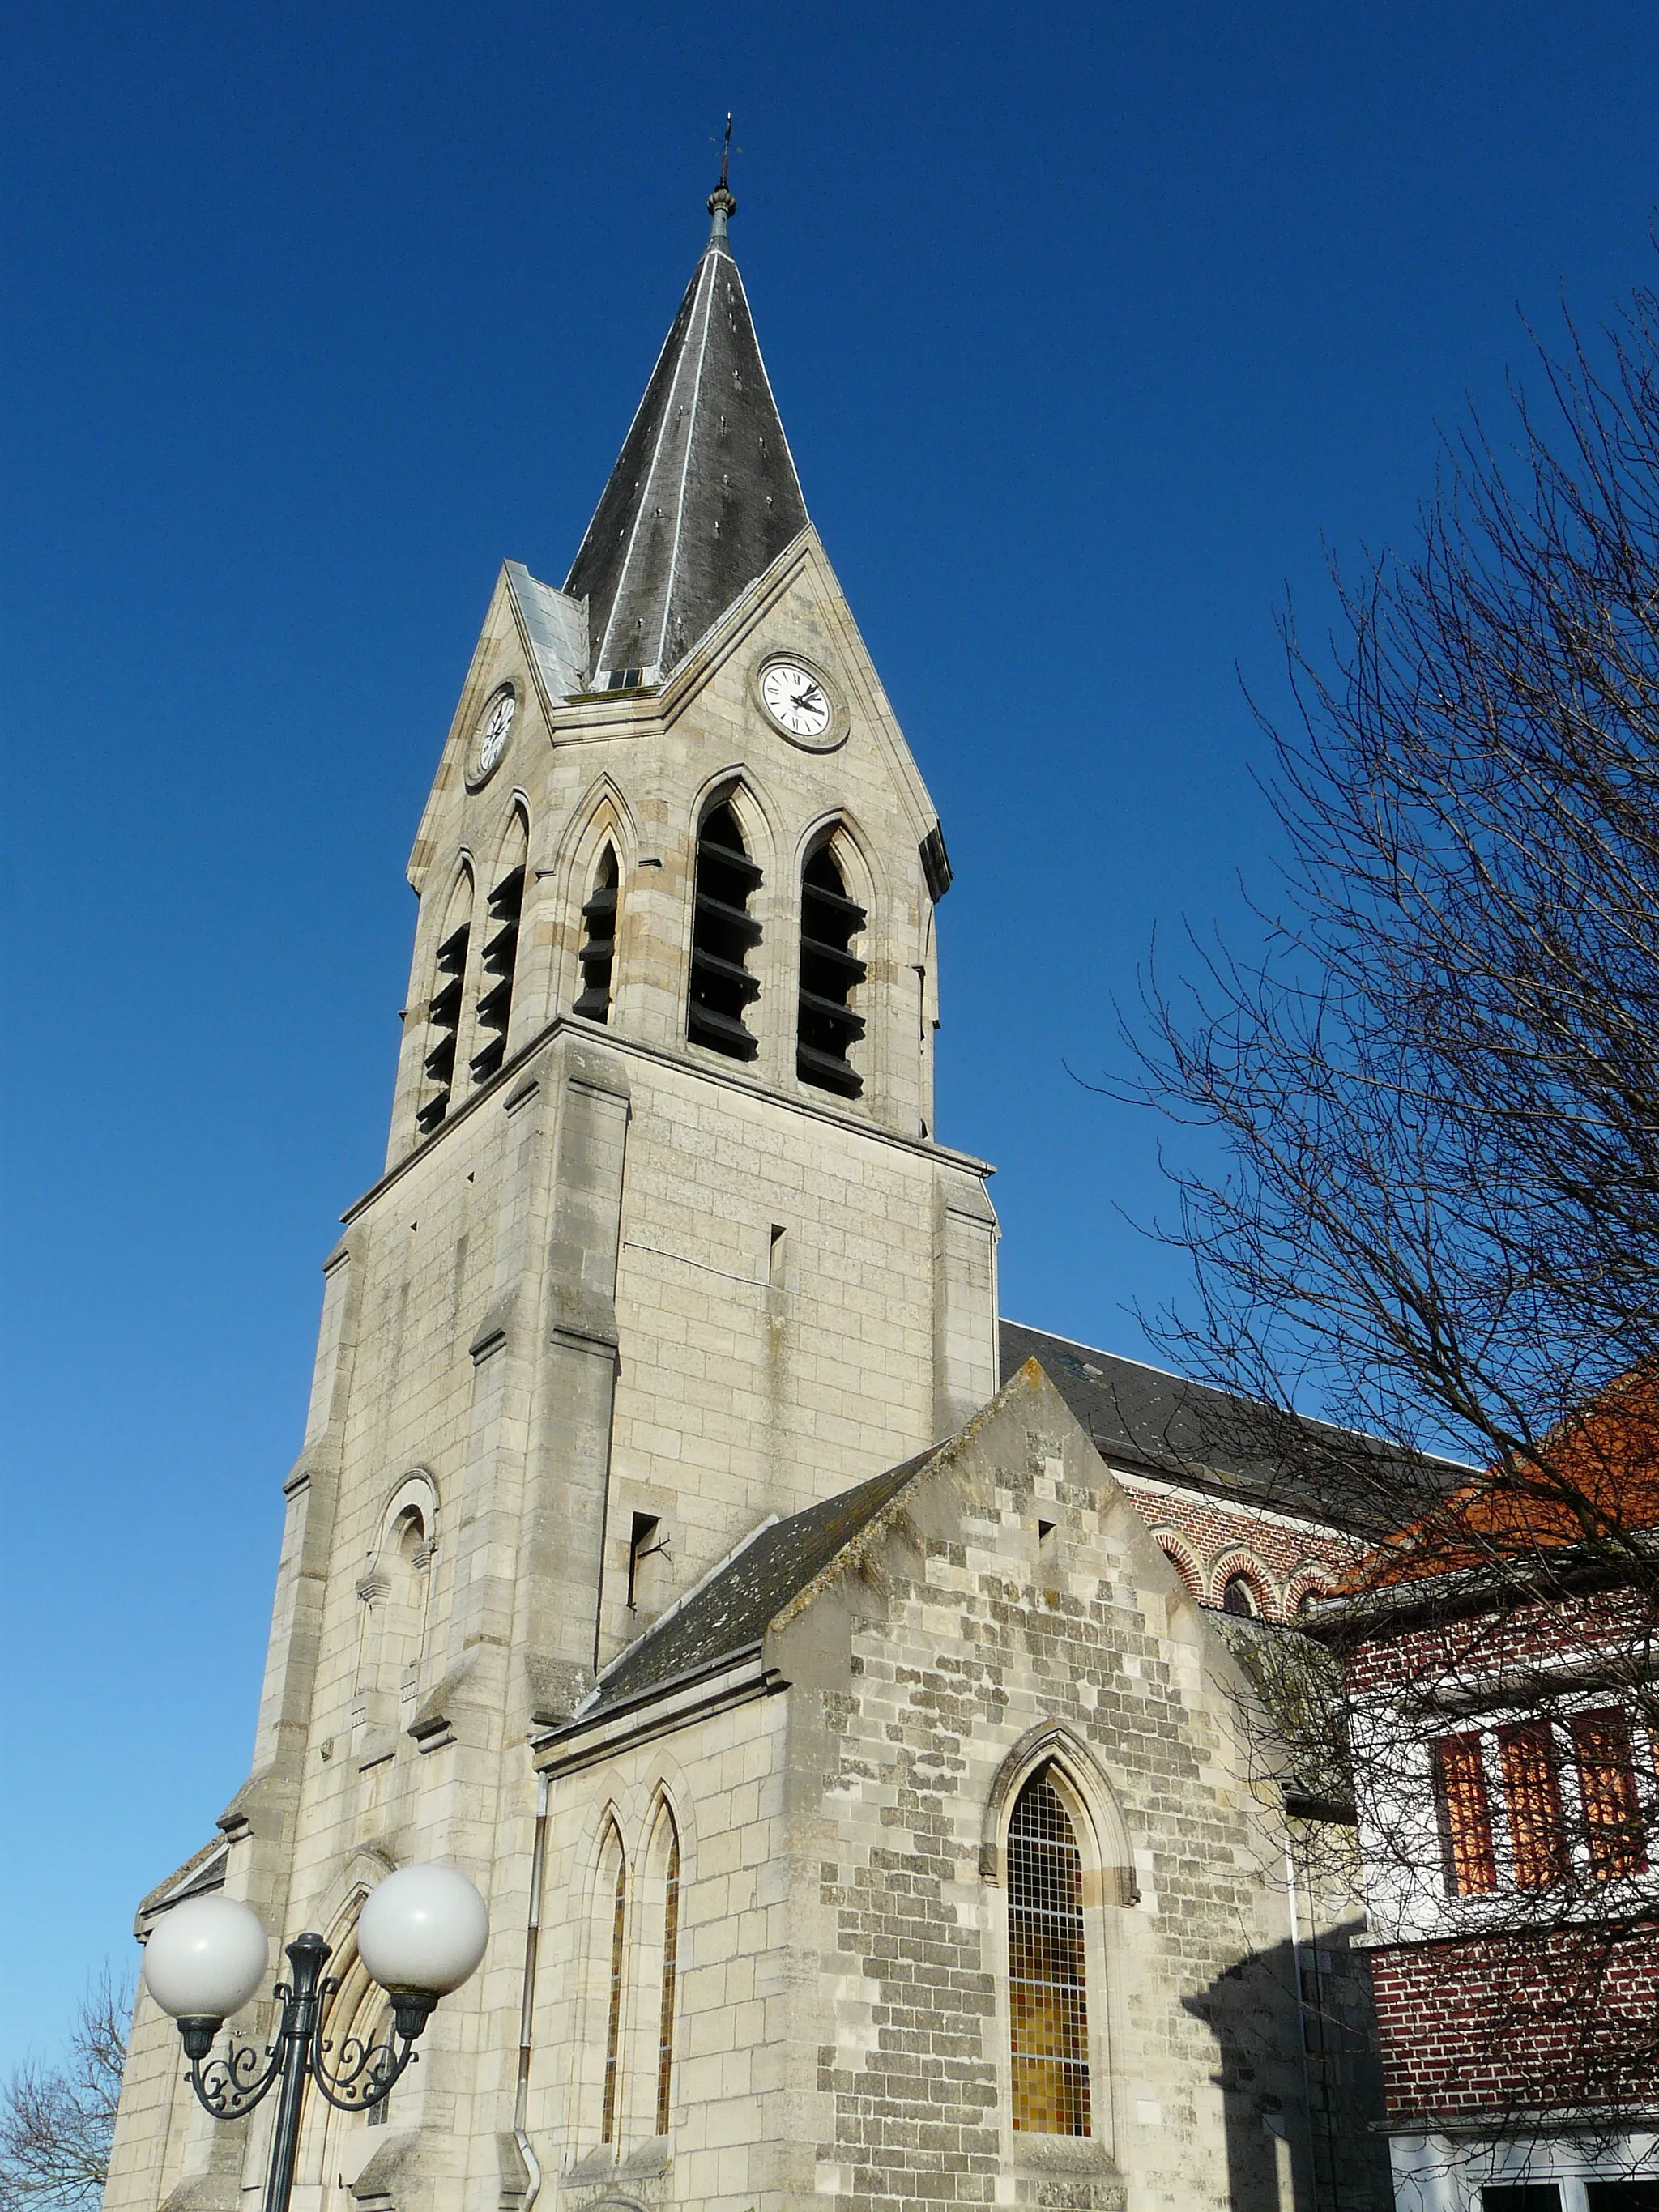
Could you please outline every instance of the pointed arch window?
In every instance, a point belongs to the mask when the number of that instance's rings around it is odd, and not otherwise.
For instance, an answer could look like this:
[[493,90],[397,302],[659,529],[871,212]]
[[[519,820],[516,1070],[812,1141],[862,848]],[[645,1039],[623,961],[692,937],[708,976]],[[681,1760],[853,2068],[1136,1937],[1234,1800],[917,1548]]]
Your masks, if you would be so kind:
[[579,955],[582,987],[572,1009],[578,1016],[607,1024],[611,1000],[619,890],[619,871],[615,849],[607,842],[595,869],[591,895],[582,907],[583,939]]
[[754,1060],[758,1042],[746,1024],[746,1011],[760,992],[760,981],[748,972],[747,959],[762,938],[761,924],[748,912],[750,899],[763,880],[763,872],[750,859],[731,802],[724,799],[704,816],[697,840],[687,1032],[690,1041],[741,1060]]
[[827,842],[809,857],[803,870],[798,1024],[797,1070],[799,1079],[848,1097],[859,1096],[863,1080],[848,1059],[848,1048],[864,1035],[866,1024],[852,1006],[853,994],[866,978],[866,963],[852,950],[854,940],[866,928],[866,910],[848,895],[846,881]]
[[461,1019],[473,904],[473,882],[470,872],[463,867],[452,892],[434,961],[434,990],[428,1004],[423,1063],[423,1077],[433,1088],[417,1111],[417,1127],[424,1136],[441,1124],[448,1110],[453,1087],[455,1060]]
[[611,1827],[604,1863],[609,1881],[602,1880],[600,1896],[606,1908],[605,1935],[608,1979],[605,1994],[605,2033],[600,2141],[608,2145],[617,2140],[622,2075],[621,2061],[627,1885],[626,1862],[619,1834]]
[[678,1834],[672,1814],[665,1805],[662,1814],[660,1844],[665,1846],[662,1864],[661,1971],[655,2093],[655,2133],[659,2137],[669,2135],[671,2124],[674,2033],[678,1963],[680,1850]]
[[479,1047],[471,1060],[474,1082],[483,1082],[497,1072],[505,1058],[513,999],[527,866],[528,826],[521,811],[515,808],[511,829],[502,851],[496,879],[489,893],[477,1018]]
[[1012,2120],[1015,2130],[1048,2135],[1085,2136],[1091,2133],[1086,1973],[1081,1856],[1070,1815],[1046,1768],[1027,1781],[1015,1804],[1006,1841]]

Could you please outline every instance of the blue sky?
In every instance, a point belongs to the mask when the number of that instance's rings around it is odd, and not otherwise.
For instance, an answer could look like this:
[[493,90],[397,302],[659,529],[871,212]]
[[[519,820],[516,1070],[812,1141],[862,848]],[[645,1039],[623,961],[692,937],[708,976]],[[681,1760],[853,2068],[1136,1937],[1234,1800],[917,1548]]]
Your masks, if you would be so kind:
[[0,196],[9,213],[3,437],[3,703],[9,740],[6,1707],[0,2063],[56,2042],[88,1969],[128,1958],[133,1902],[204,1838],[246,1768],[285,1474],[297,1446],[325,1252],[381,1158],[413,905],[402,875],[417,814],[500,559],[562,580],[700,246],[722,115],[737,110],[734,241],[810,506],[940,808],[958,878],[944,913],[940,1134],[998,1162],[1005,1310],[1121,1350],[1145,1347],[1132,1309],[1180,1292],[1179,1267],[1132,1224],[1158,1211],[1157,1130],[1076,1083],[1118,1057],[1111,1015],[1157,930],[1242,921],[1238,876],[1269,893],[1273,829],[1249,775],[1263,751],[1238,681],[1276,696],[1273,609],[1287,592],[1322,619],[1322,538],[1346,555],[1402,539],[1467,398],[1491,410],[1526,352],[1516,305],[1547,322],[1562,292],[1591,320],[1654,269],[1647,231],[1659,191],[1659,14],[1638,5],[1225,5],[557,9],[541,4],[115,8],[14,10],[0,91]]

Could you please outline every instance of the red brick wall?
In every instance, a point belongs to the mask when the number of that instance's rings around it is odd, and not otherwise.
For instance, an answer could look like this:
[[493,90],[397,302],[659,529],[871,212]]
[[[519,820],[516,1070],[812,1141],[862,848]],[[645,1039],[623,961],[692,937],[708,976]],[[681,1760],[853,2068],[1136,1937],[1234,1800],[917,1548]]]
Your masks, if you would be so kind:
[[1646,1611],[1634,1593],[1614,1590],[1565,1598],[1555,1603],[1412,1629],[1403,1633],[1379,1636],[1359,1646],[1346,1658],[1346,1674],[1348,1688],[1354,1694],[1455,1674],[1468,1677],[1529,1668],[1565,1651],[1577,1653],[1605,1644],[1616,1650],[1630,1649],[1629,1629],[1646,1621]]
[[1389,2118],[1448,2122],[1521,2111],[1559,2110],[1652,2102],[1659,2051],[1659,1924],[1620,1932],[1577,1929],[1385,1948],[1370,1953]]
[[1255,1578],[1267,1617],[1279,1618],[1293,1610],[1301,1590],[1310,1579],[1328,1589],[1352,1566],[1359,1547],[1336,1532],[1291,1528],[1200,1493],[1176,1496],[1126,1486],[1126,1493],[1153,1531],[1177,1535],[1191,1557],[1201,1602],[1218,1603],[1221,1584],[1241,1555],[1263,1571]]

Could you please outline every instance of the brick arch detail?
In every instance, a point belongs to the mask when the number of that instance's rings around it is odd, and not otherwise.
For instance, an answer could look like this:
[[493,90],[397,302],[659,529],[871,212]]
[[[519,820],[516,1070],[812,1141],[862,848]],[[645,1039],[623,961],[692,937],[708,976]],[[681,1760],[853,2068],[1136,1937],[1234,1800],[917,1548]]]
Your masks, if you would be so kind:
[[1156,1528],[1152,1532],[1156,1541],[1180,1575],[1189,1595],[1200,1604],[1205,1601],[1206,1579],[1201,1561],[1194,1547],[1178,1532],[1166,1528]]
[[1211,1604],[1219,1607],[1226,1583],[1236,1576],[1242,1576],[1255,1590],[1263,1618],[1283,1620],[1285,1608],[1279,1586],[1254,1554],[1239,1548],[1223,1553],[1212,1565],[1210,1578]]
[[1286,1619],[1293,1617],[1303,1598],[1311,1593],[1322,1597],[1334,1595],[1338,1578],[1323,1564],[1307,1564],[1296,1569],[1285,1584],[1284,1606]]

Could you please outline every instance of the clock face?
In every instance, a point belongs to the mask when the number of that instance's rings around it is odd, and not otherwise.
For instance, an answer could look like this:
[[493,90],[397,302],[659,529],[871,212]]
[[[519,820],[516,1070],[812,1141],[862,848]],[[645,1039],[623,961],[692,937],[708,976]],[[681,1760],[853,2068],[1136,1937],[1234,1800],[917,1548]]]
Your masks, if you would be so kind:
[[809,742],[823,738],[829,732],[833,715],[831,702],[821,680],[809,670],[791,660],[777,660],[768,665],[760,676],[759,690],[766,712],[783,732],[793,738]]
[[491,775],[505,750],[517,709],[516,696],[509,688],[497,693],[486,706],[475,735],[469,781],[479,785]]

